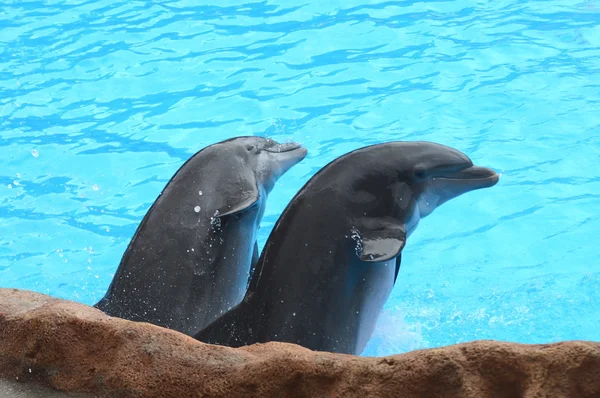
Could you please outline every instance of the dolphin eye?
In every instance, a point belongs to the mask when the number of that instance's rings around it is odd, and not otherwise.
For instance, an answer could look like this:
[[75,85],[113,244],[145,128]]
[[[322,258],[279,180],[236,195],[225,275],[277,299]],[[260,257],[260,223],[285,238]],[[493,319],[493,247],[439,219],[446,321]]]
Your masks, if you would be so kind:
[[424,179],[426,176],[426,172],[424,169],[420,168],[416,168],[414,171],[414,174],[417,179]]
[[254,146],[252,145],[248,145],[247,148],[248,151],[250,151],[254,150]]

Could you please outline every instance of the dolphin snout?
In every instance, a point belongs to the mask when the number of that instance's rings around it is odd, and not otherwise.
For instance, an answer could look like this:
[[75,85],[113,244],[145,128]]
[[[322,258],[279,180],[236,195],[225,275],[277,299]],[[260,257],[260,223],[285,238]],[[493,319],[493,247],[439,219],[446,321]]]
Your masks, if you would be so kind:
[[472,166],[458,172],[454,178],[449,177],[453,179],[466,180],[478,184],[480,188],[489,187],[494,186],[499,180],[499,174],[493,170],[489,168],[476,166]]
[[493,169],[476,166],[470,166],[458,171],[448,173],[432,178],[431,185],[435,190],[439,196],[438,206],[442,203],[470,191],[491,187],[497,184],[499,180],[499,176]]
[[266,151],[276,153],[282,153],[291,151],[303,148],[305,152],[307,150],[301,146],[303,145],[293,142],[289,142],[287,143],[278,144],[268,148],[265,148]]
[[275,147],[269,148],[267,151],[272,154],[273,159],[279,166],[279,175],[284,173],[305,158],[307,154],[307,149],[299,143],[290,143],[280,144]]

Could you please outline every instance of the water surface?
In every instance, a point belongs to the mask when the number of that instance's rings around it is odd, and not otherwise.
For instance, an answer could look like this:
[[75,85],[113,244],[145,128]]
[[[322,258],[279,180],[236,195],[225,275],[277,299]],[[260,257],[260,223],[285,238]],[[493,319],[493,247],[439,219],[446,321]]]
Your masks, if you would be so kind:
[[224,1],[201,5],[193,1],[6,1],[0,8],[0,286],[28,289],[90,304],[102,296],[137,225],[166,182],[188,157],[206,145],[238,135],[258,135],[301,142],[310,150],[307,158],[283,177],[271,195],[260,233],[261,248],[279,214],[298,189],[323,165],[346,152],[368,144],[392,140],[428,140],[450,145],[468,154],[477,165],[494,167],[503,177],[493,189],[474,192],[447,203],[422,222],[405,249],[399,278],[365,355],[382,355],[479,339],[491,339],[535,343],[575,339],[598,340],[600,327],[600,263],[597,246],[600,226],[600,1],[342,1],[310,2],[293,0],[260,2]]

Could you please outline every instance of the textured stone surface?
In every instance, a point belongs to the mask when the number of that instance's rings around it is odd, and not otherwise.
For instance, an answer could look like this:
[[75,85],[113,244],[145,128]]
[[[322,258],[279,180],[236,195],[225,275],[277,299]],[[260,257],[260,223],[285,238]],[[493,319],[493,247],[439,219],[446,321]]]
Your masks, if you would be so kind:
[[365,358],[310,351],[291,344],[271,343],[235,349],[203,344],[179,333],[148,324],[131,322],[107,316],[91,307],[26,291],[0,288],[0,375],[6,379],[49,386],[59,390],[105,397],[339,397],[572,397],[582,398],[600,397],[600,343],[586,342],[569,342],[545,345],[525,345],[487,341],[481,341],[381,358]]

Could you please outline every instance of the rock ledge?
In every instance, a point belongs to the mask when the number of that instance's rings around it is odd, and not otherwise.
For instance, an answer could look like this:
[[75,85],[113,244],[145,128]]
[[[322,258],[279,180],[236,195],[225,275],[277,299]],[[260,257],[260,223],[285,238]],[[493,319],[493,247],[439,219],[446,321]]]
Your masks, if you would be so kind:
[[0,377],[48,386],[63,391],[101,397],[401,397],[571,397],[575,398],[600,397],[600,343],[577,341],[543,345],[528,345],[490,341],[479,341],[436,349],[421,350],[383,358],[367,358],[311,351],[291,344],[277,343],[260,344],[237,349],[207,345],[179,333],[148,324],[131,322],[107,316],[92,307],[31,292],[12,289],[0,289]]

